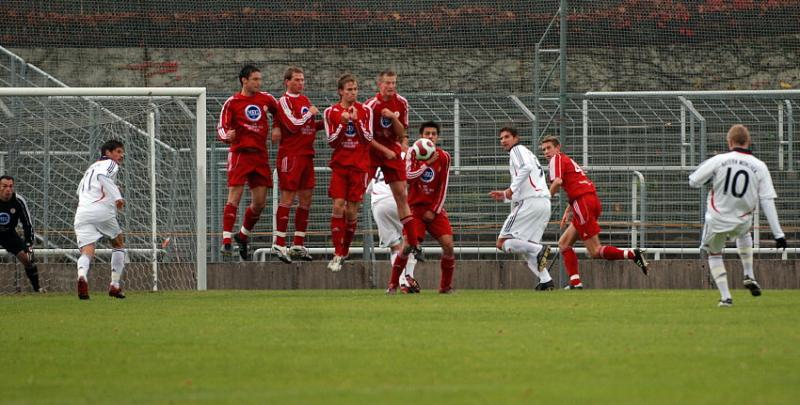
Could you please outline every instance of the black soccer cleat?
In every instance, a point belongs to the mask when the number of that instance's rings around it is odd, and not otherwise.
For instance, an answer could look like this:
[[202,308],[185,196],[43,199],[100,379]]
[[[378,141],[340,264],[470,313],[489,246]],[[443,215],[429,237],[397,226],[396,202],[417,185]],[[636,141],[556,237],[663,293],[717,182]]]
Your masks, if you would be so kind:
[[547,245],[542,245],[542,248],[537,256],[537,263],[538,271],[541,272],[547,268],[547,264],[551,253],[551,248]]
[[227,243],[222,245],[220,249],[221,253],[224,257],[228,257],[232,256],[233,252],[233,249],[231,243]]
[[242,239],[238,233],[234,235],[234,239],[237,243],[239,248],[239,255],[243,261],[250,261],[250,256],[248,248],[248,239]]
[[750,292],[752,296],[756,297],[761,295],[762,294],[761,289],[759,285],[756,280],[753,279],[748,276],[744,276],[744,285]]
[[419,245],[413,245],[415,246],[410,246],[410,252],[408,253],[414,254],[415,258],[418,262],[422,263],[426,262],[426,258],[423,250],[421,246]]
[[410,293],[420,293],[421,289],[418,282],[412,277],[406,274],[405,278],[409,292]]
[[125,299],[126,297],[121,288],[122,287],[115,287],[112,285],[109,287],[108,296],[120,299]]
[[565,288],[564,286],[564,290],[580,290],[584,289],[584,287],[582,283],[580,283],[576,285],[568,284]]
[[730,307],[733,305],[733,301],[732,298],[727,298],[729,299],[720,300],[718,304],[719,307]]
[[640,268],[644,275],[648,275],[648,270],[649,264],[644,258],[643,253],[641,249],[636,248],[633,249],[634,255],[633,262]]
[[554,290],[555,286],[553,280],[544,283],[540,283],[535,287],[535,291],[550,291]]

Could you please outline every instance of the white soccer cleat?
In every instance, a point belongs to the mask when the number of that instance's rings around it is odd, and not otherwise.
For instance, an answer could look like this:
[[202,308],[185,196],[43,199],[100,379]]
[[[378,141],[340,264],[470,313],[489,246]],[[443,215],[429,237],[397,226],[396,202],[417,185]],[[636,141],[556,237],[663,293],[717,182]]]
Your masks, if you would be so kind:
[[278,259],[287,264],[291,264],[292,260],[289,255],[288,250],[285,246],[281,246],[279,245],[273,244],[271,248],[273,254],[277,256]]
[[313,257],[309,254],[308,250],[305,246],[301,245],[294,245],[288,249],[288,253],[292,259],[299,259],[305,261],[312,261]]
[[332,259],[328,264],[328,269],[333,272],[337,272],[341,270],[343,266],[344,257],[336,255]]

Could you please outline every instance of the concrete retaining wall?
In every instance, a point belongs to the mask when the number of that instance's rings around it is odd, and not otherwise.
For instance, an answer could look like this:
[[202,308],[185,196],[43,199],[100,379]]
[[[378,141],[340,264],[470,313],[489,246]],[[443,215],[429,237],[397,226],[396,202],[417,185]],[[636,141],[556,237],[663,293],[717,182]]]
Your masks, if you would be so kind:
[[[348,289],[383,288],[387,285],[390,269],[386,262],[377,263],[377,276],[374,280],[372,266],[369,262],[354,261],[347,263],[341,272],[333,273],[327,270],[325,261],[287,265],[275,262],[257,263],[215,263],[208,266],[208,289]],[[604,289],[697,289],[714,288],[708,277],[706,262],[698,260],[663,260],[651,262],[651,274],[646,278],[632,263],[582,260],[581,264],[582,278],[587,288]],[[459,289],[531,289],[537,282],[522,261],[458,261],[453,285]],[[800,288],[800,260],[756,260],[756,277],[764,289],[789,289]],[[39,264],[40,277],[44,286],[53,292],[74,291],[76,274],[75,265],[61,264]],[[161,265],[158,290],[193,289],[195,285],[191,267],[184,265]],[[18,284],[23,291],[30,291],[30,286],[20,265],[0,264],[0,293],[14,293]],[[152,290],[152,276],[149,264],[128,265],[124,279],[128,290]],[[417,265],[416,276],[424,290],[436,290],[439,282],[438,260]],[[104,291],[110,279],[110,267],[106,264],[93,266],[89,279],[91,290]],[[741,263],[737,260],[726,260],[731,286],[741,289],[742,281]],[[558,285],[566,285],[566,278],[554,269],[553,275]]]

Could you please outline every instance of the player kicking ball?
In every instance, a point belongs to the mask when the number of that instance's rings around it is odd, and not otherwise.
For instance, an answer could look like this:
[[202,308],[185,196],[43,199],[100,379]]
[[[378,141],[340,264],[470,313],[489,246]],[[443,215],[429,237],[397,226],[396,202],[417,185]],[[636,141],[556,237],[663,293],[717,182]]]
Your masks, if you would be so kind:
[[774,201],[777,197],[768,168],[765,163],[754,156],[749,148],[751,144],[751,139],[748,129],[743,125],[733,125],[727,133],[727,144],[730,152],[717,155],[703,162],[689,177],[690,186],[697,188],[711,182],[711,191],[708,196],[701,247],[707,253],[710,272],[721,295],[719,307],[731,307],[733,302],[728,285],[727,275],[722,256],[726,241],[731,238],[735,238],[744,273],[744,286],[756,297],[761,295],[761,288],[755,279],[753,267],[753,242],[750,230],[753,225],[753,213],[758,203],[766,216],[778,249],[785,249],[787,245],[784,233],[779,223]]
[[115,181],[124,156],[124,147],[121,141],[110,140],[101,145],[101,157],[86,170],[77,190],[79,201],[74,220],[74,228],[81,255],[77,263],[78,278],[77,283],[78,297],[82,300],[89,300],[88,273],[95,253],[96,243],[104,236],[110,239],[112,247],[111,264],[111,281],[108,292],[109,296],[121,299],[125,298],[120,282],[124,269],[125,252],[123,235],[117,220],[117,211],[123,209],[125,202]]
[[546,182],[544,171],[535,155],[526,147],[520,143],[520,138],[517,129],[510,127],[504,127],[499,132],[500,145],[510,154],[509,168],[512,179],[510,186],[503,190],[496,190],[489,193],[493,200],[512,203],[511,212],[504,223],[496,244],[497,248],[507,253],[522,253],[526,258],[529,269],[539,278],[535,291],[549,291],[554,289],[554,284],[546,266],[550,251],[550,247],[540,243],[551,214],[551,195]]

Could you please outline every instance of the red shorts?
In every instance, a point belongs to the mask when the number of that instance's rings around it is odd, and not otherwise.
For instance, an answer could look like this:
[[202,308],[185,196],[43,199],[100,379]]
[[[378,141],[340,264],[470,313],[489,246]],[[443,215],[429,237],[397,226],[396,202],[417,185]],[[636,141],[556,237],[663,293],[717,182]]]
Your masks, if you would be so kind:
[[601,229],[598,222],[598,219],[602,211],[602,205],[597,195],[593,193],[589,193],[580,196],[575,200],[571,204],[573,212],[571,223],[578,232],[581,239],[586,240],[600,233]]
[[387,184],[398,181],[406,181],[406,165],[405,160],[400,157],[402,150],[400,144],[396,143],[392,145],[383,145],[395,152],[397,158],[389,160],[383,154],[376,149],[372,148],[370,151],[371,155],[370,156],[371,163],[370,170],[370,178],[374,177],[378,167],[380,167],[384,176],[384,180]]
[[336,168],[332,170],[328,192],[329,197],[333,199],[343,199],[349,202],[362,202],[370,178],[367,172],[348,168]]
[[273,185],[271,169],[268,160],[268,156],[266,152],[228,152],[228,187],[243,186],[246,182],[251,189],[257,187],[266,187],[271,188]]
[[[422,240],[426,231],[437,240],[442,236],[454,234],[448,217],[446,211],[444,210],[439,214],[435,216],[433,221],[429,222],[424,222],[422,218],[426,209],[412,209],[413,217],[412,226],[414,227],[417,234]],[[421,240],[417,242],[419,243],[423,242]]]
[[301,156],[289,156],[280,158],[277,163],[278,169],[279,190],[293,191],[313,189],[315,185],[315,176],[314,171],[313,156],[307,155]]

